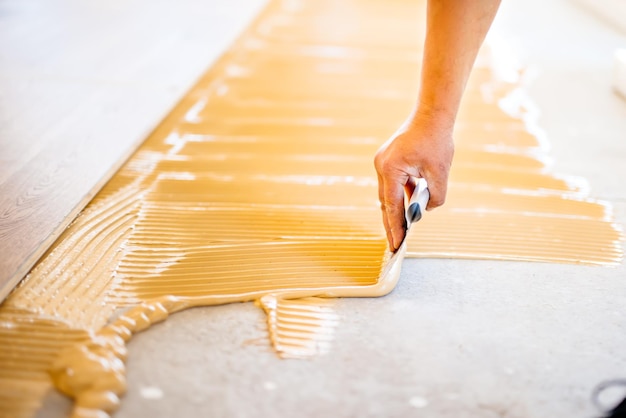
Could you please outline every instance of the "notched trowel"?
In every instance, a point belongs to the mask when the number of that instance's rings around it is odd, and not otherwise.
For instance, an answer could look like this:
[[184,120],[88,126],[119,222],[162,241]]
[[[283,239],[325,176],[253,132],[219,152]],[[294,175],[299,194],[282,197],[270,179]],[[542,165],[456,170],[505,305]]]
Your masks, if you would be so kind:
[[[387,250],[384,259],[383,267],[376,283],[367,285],[354,284],[334,287],[306,288],[296,288],[285,291],[281,291],[281,297],[288,299],[294,299],[314,296],[323,297],[378,297],[386,295],[393,290],[399,278],[402,264],[406,250],[406,234],[405,238],[396,252],[392,253]],[[416,222],[421,219],[427,205],[430,197],[425,179],[417,179],[416,187],[410,199],[405,199],[405,213],[408,233],[412,223]]]
[[416,186],[414,191],[410,198],[405,201],[405,212],[407,228],[404,238],[400,246],[395,252],[391,254],[386,263],[379,280],[379,284],[385,283],[384,287],[390,292],[397,282],[400,274],[402,262],[406,252],[407,238],[411,225],[421,219],[429,200],[430,196],[426,180],[422,178],[417,180]]
[[[422,217],[423,213],[426,209],[430,196],[426,180],[422,178],[417,180],[415,189],[406,206],[405,204],[406,209],[407,227],[407,233],[412,223],[419,221]],[[404,239],[402,245],[404,245]]]

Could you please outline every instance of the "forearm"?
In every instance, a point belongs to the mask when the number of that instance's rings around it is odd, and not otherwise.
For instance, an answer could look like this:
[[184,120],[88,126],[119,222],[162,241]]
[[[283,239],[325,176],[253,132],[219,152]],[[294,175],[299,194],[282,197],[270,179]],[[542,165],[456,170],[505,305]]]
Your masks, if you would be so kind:
[[427,31],[423,58],[420,90],[415,111],[407,121],[377,152],[374,163],[378,174],[379,194],[384,224],[390,248],[395,251],[401,244],[405,236],[406,222],[404,207],[405,191],[409,196],[415,187],[415,178],[426,178],[430,192],[430,199],[427,210],[443,205],[446,197],[448,178],[454,152],[454,145],[452,133],[461,98],[474,61],[498,8],[500,0],[428,0]]
[[497,12],[501,0],[429,0],[427,8],[427,31],[424,48],[420,90],[413,118],[423,116],[436,117],[436,122],[444,125],[453,126],[466,83],[481,45]]

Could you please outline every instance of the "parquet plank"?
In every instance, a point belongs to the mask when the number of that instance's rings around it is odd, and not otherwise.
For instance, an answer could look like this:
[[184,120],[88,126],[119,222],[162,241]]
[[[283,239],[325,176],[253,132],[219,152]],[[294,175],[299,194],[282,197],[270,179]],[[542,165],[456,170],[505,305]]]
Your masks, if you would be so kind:
[[146,0],[120,2],[38,1],[31,2],[3,2],[0,18],[0,302],[7,295],[94,195],[202,73],[230,44],[263,4],[262,0],[238,0],[227,7],[216,8],[211,2],[169,1],[155,4]]

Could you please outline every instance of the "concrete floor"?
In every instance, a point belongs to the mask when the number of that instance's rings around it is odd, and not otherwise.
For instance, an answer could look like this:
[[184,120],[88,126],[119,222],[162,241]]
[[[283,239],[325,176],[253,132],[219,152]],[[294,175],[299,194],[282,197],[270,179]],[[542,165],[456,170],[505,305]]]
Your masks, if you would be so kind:
[[[591,417],[600,415],[591,402],[592,389],[602,380],[626,376],[626,266],[608,267],[493,261],[411,259],[404,262],[400,285],[388,296],[377,299],[340,299],[334,305],[341,319],[330,354],[308,360],[279,360],[268,344],[263,312],[250,303],[184,311],[134,337],[129,345],[128,392],[116,417],[266,417],[409,417]],[[504,2],[491,35],[512,45],[515,54],[537,74],[528,91],[543,113],[540,122],[550,140],[555,172],[587,177],[592,197],[612,201],[617,222],[626,227],[626,190],[621,183],[626,175],[626,101],[611,93],[610,82],[613,49],[626,46],[626,37],[582,9],[566,1]],[[49,396],[41,416],[63,416],[69,405],[58,394]],[[624,393],[612,393],[605,400],[615,400]]]

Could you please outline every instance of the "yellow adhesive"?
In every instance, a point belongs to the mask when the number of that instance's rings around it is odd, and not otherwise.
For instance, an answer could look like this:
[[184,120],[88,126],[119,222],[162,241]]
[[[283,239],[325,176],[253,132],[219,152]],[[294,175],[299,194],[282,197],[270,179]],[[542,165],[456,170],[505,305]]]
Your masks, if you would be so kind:
[[334,331],[340,318],[332,310],[331,300],[316,297],[293,299],[287,299],[279,295],[266,295],[258,301],[267,314],[267,320],[270,339],[277,353],[283,358],[304,358],[327,353],[334,337]]
[[115,410],[125,389],[126,342],[136,333],[188,307],[256,300],[266,310],[271,340],[281,357],[302,357],[327,351],[337,319],[324,297],[381,296],[394,289],[405,250],[409,256],[478,258],[612,264],[622,260],[620,229],[612,223],[609,204],[588,199],[584,181],[551,174],[531,105],[517,83],[498,81],[488,66],[474,69],[455,130],[457,148],[446,206],[430,213],[412,229],[406,245],[393,258],[386,250],[372,161],[376,148],[391,135],[411,108],[416,95],[422,37],[418,30],[425,6],[412,1],[325,1],[303,3],[272,1],[234,46],[215,64],[97,196],[0,307],[0,416],[31,417],[51,384],[76,400],[73,416],[101,416]]

